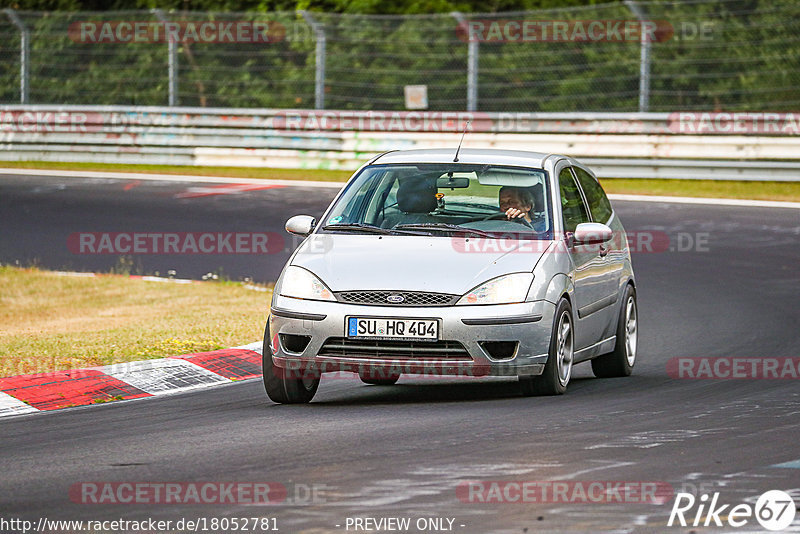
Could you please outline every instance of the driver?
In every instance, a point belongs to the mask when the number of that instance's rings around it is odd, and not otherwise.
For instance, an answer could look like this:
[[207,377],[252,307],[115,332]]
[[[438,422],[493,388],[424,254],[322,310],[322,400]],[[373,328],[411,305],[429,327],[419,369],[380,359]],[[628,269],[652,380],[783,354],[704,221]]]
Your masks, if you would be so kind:
[[519,187],[507,186],[502,186],[499,191],[499,206],[501,211],[504,212],[508,219],[524,218],[529,224],[531,221],[530,213],[533,208],[534,201],[532,193],[528,189]]

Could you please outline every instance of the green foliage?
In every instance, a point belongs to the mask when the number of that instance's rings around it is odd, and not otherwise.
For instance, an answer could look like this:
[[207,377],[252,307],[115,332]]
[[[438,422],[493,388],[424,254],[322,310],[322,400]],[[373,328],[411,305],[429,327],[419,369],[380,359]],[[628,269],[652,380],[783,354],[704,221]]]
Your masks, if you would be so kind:
[[[69,26],[84,21],[155,21],[155,15],[144,9],[159,5],[171,21],[270,21],[279,29],[270,43],[181,43],[178,48],[180,106],[271,108],[314,108],[316,35],[297,9],[309,9],[326,30],[325,91],[326,109],[404,109],[404,85],[427,85],[430,110],[463,110],[466,106],[467,41],[451,11],[463,12],[545,8],[537,11],[466,15],[470,20],[502,26],[508,21],[607,21],[636,19],[623,3],[563,7],[581,2],[550,0],[494,0],[484,4],[466,0],[404,0],[390,4],[376,0],[248,0],[240,3],[232,0],[116,0],[103,6],[141,9],[137,11],[97,11],[19,12],[31,32],[30,103],[70,104],[167,105],[167,43],[96,43],[75,41]],[[800,4],[793,0],[703,0],[684,3],[641,2],[649,17],[673,31],[650,45],[651,72],[650,111],[700,109],[794,111],[800,100]],[[479,43],[479,109],[483,111],[637,111],[641,44],[634,38],[622,42],[545,40]],[[19,32],[6,17],[0,19],[0,103],[19,103]],[[13,6],[60,9],[100,8],[98,0],[16,0]],[[252,11],[237,13],[226,10],[244,8]]]
[[386,14],[445,13],[454,11],[477,12],[494,12],[527,10],[600,3],[592,0],[465,0],[460,1],[444,0],[400,0],[389,2],[382,0],[1,0],[0,7],[10,7],[21,10],[42,11],[73,10],[93,11],[161,8],[166,10],[205,11],[258,11],[262,12],[308,10],[327,12],[373,14],[381,13]]

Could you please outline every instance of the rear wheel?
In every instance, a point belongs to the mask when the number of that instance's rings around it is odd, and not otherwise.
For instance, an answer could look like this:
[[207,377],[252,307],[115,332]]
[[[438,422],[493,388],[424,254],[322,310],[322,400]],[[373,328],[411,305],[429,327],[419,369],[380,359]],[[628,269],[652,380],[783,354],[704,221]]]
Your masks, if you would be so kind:
[[599,378],[620,377],[629,376],[635,363],[638,345],[638,311],[635,290],[629,284],[626,289],[620,313],[616,335],[616,344],[613,352],[599,356],[591,360],[594,375]]
[[273,362],[269,336],[269,320],[264,335],[262,358],[262,367],[264,387],[268,396],[273,402],[290,404],[311,402],[318,388],[320,380],[318,375],[304,371],[297,371],[298,377],[287,376],[294,372],[275,366]]
[[524,377],[519,378],[521,389],[524,395],[559,395],[564,393],[571,376],[574,353],[573,332],[573,324],[570,303],[565,299],[561,299],[558,304],[556,310],[547,361],[543,372],[540,376]]

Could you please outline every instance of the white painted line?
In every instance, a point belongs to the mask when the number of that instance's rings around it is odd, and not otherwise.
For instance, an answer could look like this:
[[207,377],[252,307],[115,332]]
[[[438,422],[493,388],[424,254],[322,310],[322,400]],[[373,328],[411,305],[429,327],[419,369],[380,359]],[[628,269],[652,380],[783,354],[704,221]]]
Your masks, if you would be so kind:
[[270,288],[259,286],[248,284],[246,284],[242,286],[246,289],[259,292],[269,292],[273,290]]
[[789,468],[800,469],[800,460],[793,460],[795,461],[791,461],[783,463],[771,465],[770,467],[777,468]]
[[785,208],[796,209],[800,209],[800,202],[770,201],[754,200],[714,198],[690,197],[662,196],[641,195],[609,194],[608,196],[611,200],[655,202],[689,204],[708,204],[729,206],[746,207]]
[[128,384],[153,395],[170,394],[219,384],[232,383],[228,379],[192,363],[186,360],[169,358],[116,364],[99,368],[101,371]]
[[238,178],[207,176],[162,174],[111,172],[88,171],[48,170],[0,168],[0,175],[17,175],[59,177],[92,178],[127,180],[142,180],[176,182],[183,183],[189,182],[212,183],[269,185],[276,185],[292,187],[329,188],[341,189],[346,182],[336,182],[270,179]]
[[174,278],[168,278],[145,275],[116,275],[109,273],[77,272],[66,271],[54,271],[55,274],[59,276],[76,277],[95,277],[103,275],[106,276],[111,276],[126,277],[132,279],[137,279],[148,282],[170,283],[185,284],[201,283],[197,280]]
[[141,276],[140,279],[144,281],[151,282],[169,283],[188,284],[196,283],[200,281],[189,279],[185,279],[167,278],[152,276]]
[[39,410],[3,392],[0,392],[0,417],[15,415],[34,412],[38,412]]

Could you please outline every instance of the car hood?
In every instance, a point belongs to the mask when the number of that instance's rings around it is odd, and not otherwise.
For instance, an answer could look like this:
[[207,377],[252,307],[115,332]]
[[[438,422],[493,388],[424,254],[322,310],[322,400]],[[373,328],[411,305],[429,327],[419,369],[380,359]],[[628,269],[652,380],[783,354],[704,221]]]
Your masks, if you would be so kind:
[[368,290],[424,291],[462,295],[487,280],[509,273],[531,272],[551,242],[547,241],[523,241],[448,237],[312,234],[299,248],[291,263],[313,272],[333,291]]

